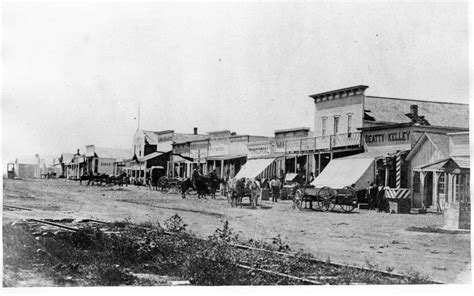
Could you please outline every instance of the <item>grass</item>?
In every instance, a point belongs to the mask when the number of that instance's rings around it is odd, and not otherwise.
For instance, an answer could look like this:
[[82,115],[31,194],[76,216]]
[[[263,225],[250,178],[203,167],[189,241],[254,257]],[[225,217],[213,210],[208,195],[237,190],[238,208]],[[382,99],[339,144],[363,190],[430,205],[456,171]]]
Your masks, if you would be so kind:
[[[7,224],[3,225],[4,243],[4,263],[8,270],[19,268],[31,269],[35,266],[53,280],[56,286],[89,286],[150,285],[154,284],[137,277],[133,274],[147,274],[164,275],[190,281],[194,285],[295,285],[303,282],[261,272],[237,268],[238,264],[304,277],[310,275],[327,284],[347,284],[353,282],[360,282],[372,284],[404,284],[425,283],[429,280],[419,275],[408,275],[403,278],[391,277],[372,270],[366,271],[354,268],[337,266],[324,262],[315,262],[308,260],[309,254],[298,253],[294,256],[275,256],[274,254],[234,248],[229,243],[237,243],[275,251],[286,252],[292,251],[279,235],[269,242],[258,240],[250,240],[242,243],[227,222],[212,235],[205,239],[198,239],[186,231],[186,225],[178,215],[174,215],[161,226],[158,222],[134,224],[127,220],[113,223],[107,227],[107,233],[97,226],[82,227],[76,232],[38,233],[31,224]],[[16,281],[6,280],[4,276],[4,286],[16,286]],[[164,231],[173,232],[175,235],[164,235]]]

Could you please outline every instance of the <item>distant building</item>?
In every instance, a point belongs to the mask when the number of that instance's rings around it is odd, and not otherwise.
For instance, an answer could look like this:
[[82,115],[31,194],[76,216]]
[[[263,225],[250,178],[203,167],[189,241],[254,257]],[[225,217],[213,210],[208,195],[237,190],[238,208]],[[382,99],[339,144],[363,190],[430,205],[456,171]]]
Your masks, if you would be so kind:
[[131,153],[130,149],[112,148],[97,147],[94,145],[87,145],[86,148],[85,159],[86,157],[86,171],[88,175],[92,174],[96,175],[99,174],[116,175],[118,174],[117,163],[121,162],[126,158],[130,157]]

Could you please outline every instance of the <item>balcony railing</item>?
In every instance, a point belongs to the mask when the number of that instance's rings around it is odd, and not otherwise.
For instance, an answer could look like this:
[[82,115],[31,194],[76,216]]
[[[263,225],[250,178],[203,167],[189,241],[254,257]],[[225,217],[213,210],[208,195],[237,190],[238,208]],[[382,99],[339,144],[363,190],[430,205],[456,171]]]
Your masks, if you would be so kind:
[[332,141],[331,146],[333,148],[346,147],[351,146],[360,145],[361,141],[361,136],[360,132],[356,132],[354,133],[343,134],[333,135],[331,137]]
[[310,152],[320,150],[339,148],[346,147],[357,146],[361,145],[361,132],[355,132],[353,133],[332,135],[328,136],[320,137],[315,137],[296,139],[286,140],[282,146],[283,147],[277,147],[276,151],[279,151],[287,153],[299,153]]

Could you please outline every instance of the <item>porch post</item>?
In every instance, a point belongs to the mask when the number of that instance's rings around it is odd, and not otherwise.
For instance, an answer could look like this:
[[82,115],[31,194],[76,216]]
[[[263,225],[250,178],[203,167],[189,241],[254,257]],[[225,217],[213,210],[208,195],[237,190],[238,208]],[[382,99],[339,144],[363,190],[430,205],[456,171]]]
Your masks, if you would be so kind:
[[319,150],[318,155],[318,171],[316,176],[318,176],[320,174],[321,170],[321,153]]
[[439,172],[434,171],[433,174],[433,188],[432,195],[433,193],[432,200],[433,202],[436,206],[437,211],[441,211],[440,203],[439,199],[438,188]]
[[424,192],[425,184],[425,180],[426,172],[422,171],[420,173],[420,192],[421,196],[422,206],[423,209],[426,208],[425,205],[425,190]]
[[384,186],[388,186],[389,184],[389,167],[387,164],[385,167],[385,182]]
[[294,160],[295,160],[294,167],[294,171],[296,174],[297,170],[297,157],[295,154]]
[[224,178],[224,172],[225,174],[224,167],[224,161],[222,158],[221,163],[221,178]]

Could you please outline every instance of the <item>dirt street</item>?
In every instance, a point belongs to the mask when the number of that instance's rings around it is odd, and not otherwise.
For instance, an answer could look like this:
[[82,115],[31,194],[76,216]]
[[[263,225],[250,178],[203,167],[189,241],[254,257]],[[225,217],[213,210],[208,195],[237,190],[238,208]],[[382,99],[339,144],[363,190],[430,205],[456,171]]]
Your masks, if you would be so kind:
[[465,283],[471,280],[470,233],[435,233],[407,231],[408,227],[442,227],[444,216],[434,213],[411,215],[378,213],[373,211],[357,210],[349,214],[333,212],[302,211],[292,210],[290,201],[275,202],[263,201],[260,209],[240,208],[231,208],[224,197],[218,196],[216,200],[206,199],[198,199],[194,196],[188,196],[185,200],[174,194],[164,194],[133,186],[121,188],[116,187],[80,186],[79,182],[62,180],[4,180],[4,204],[35,209],[39,211],[11,211],[3,210],[3,221],[7,222],[23,217],[57,219],[67,218],[82,219],[96,219],[106,221],[118,221],[126,219],[133,221],[158,221],[162,223],[176,213],[188,224],[188,229],[194,233],[204,237],[210,235],[227,220],[241,238],[270,240],[278,235],[295,251],[302,251],[310,253],[323,260],[367,267],[374,266],[381,270],[387,270],[400,273],[418,272],[436,281],[448,283]]

